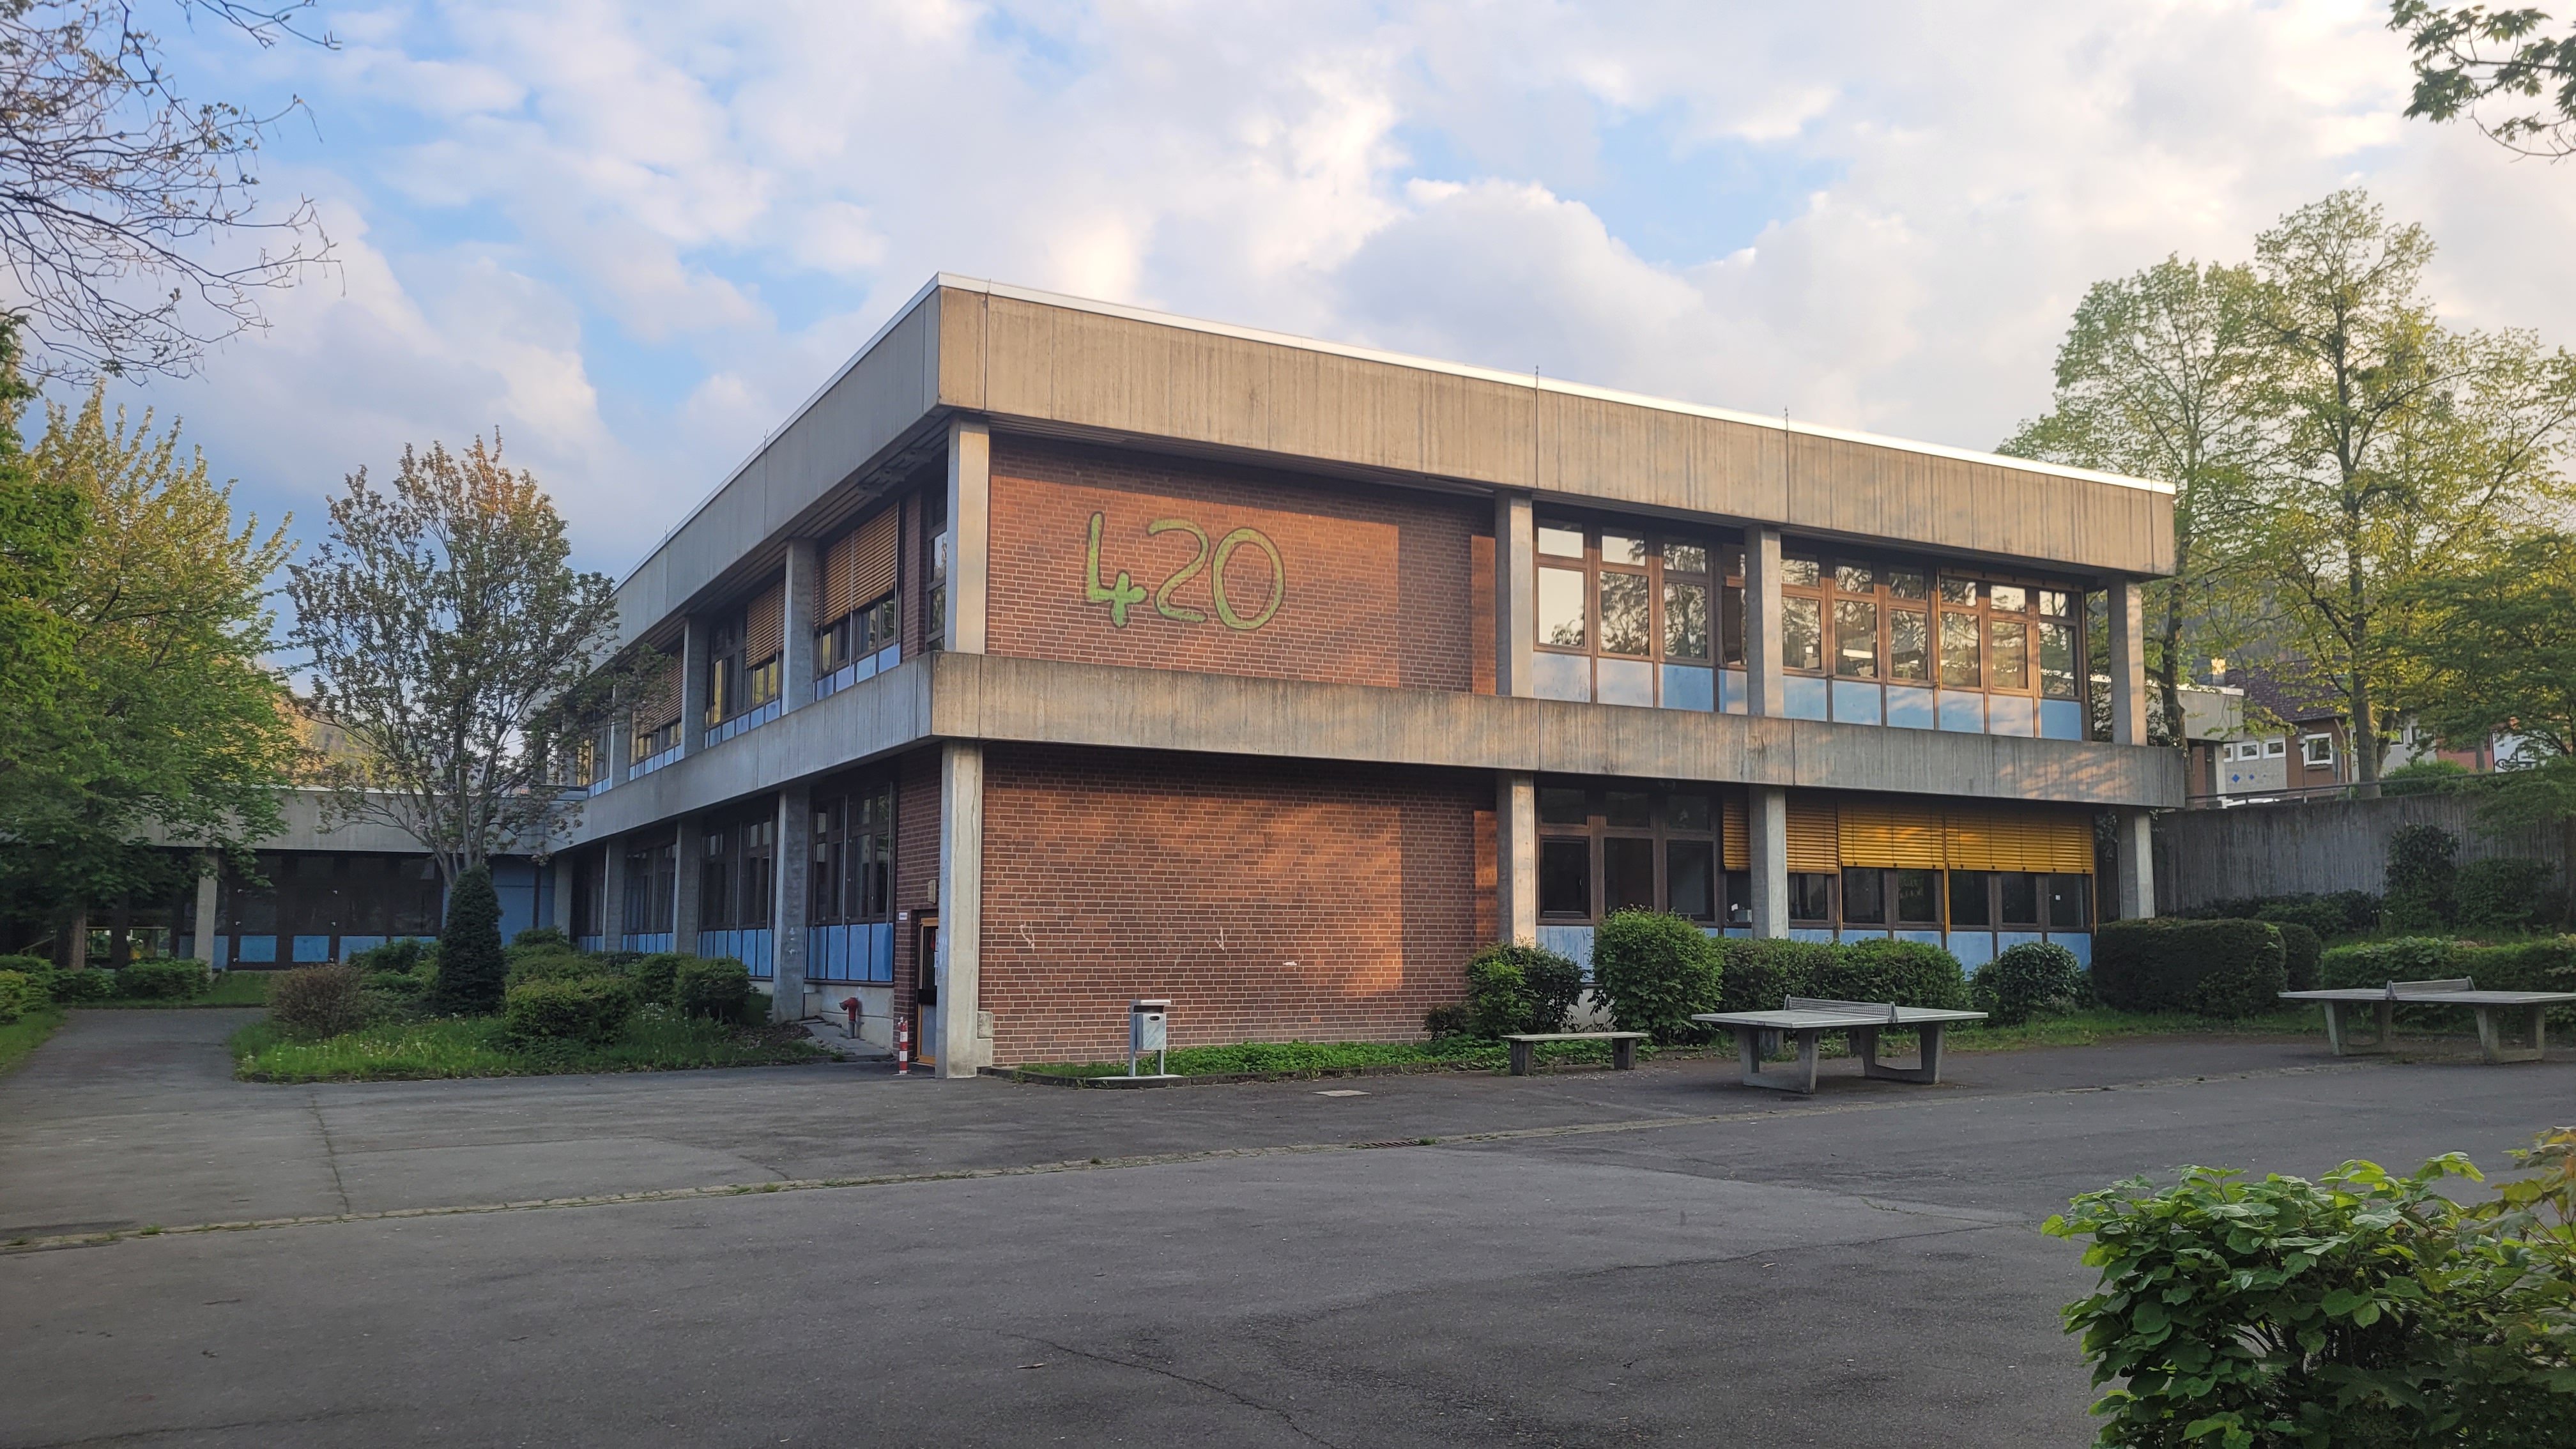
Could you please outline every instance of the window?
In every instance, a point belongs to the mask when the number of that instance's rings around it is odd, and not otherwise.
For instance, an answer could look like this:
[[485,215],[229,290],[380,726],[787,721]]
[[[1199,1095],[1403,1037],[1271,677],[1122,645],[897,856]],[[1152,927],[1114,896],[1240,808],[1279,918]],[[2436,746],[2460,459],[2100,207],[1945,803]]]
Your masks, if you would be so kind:
[[775,819],[764,814],[730,821],[705,832],[700,866],[699,927],[705,931],[760,929],[770,926],[775,890]]
[[2302,764],[2309,767],[2328,767],[2335,763],[2334,737],[2323,734],[2309,734],[2301,739]]
[[676,844],[667,843],[627,853],[624,860],[624,904],[622,928],[629,935],[666,933],[674,930],[676,866]]
[[1877,869],[1848,869],[1842,872],[1841,884],[1843,899],[1842,921],[1851,924],[1876,925],[1887,922],[1885,880],[1888,872]]
[[1937,927],[1943,922],[1940,895],[1941,872],[1929,869],[1903,869],[1890,872],[1894,877],[1898,926]]
[[1788,881],[1789,914],[1792,921],[1813,925],[1830,925],[1833,918],[1831,895],[1832,875],[1800,872],[1789,874]]
[[1705,710],[1716,708],[1711,608],[1719,602],[1706,539],[1659,535],[1621,526],[1594,527],[1566,520],[1541,520],[1537,526],[1537,691],[1543,698]]
[[1538,790],[1540,840],[1539,903],[1542,916],[1564,920],[1591,920],[1623,908],[1666,910],[1692,919],[1715,922],[1718,860],[1717,815],[1711,797],[1703,790],[1544,784]]
[[2262,741],[2262,757],[2268,759],[2286,757],[2286,740],[2279,738],[2273,738]]
[[2046,877],[2049,893],[2049,927],[2054,930],[2084,930],[2090,927],[2090,907],[2091,877],[2080,874],[2055,874]]
[[879,780],[815,793],[808,920],[814,925],[891,920],[892,874],[894,858],[894,796],[891,782]]
[[1989,898],[1989,873],[1981,871],[1952,870],[1948,873],[1949,923],[1952,928],[1986,928],[1992,923],[1992,910]]
[[2042,924],[2042,877],[2024,872],[2005,872],[1997,875],[1995,919],[2005,927],[2023,926],[2035,928]]

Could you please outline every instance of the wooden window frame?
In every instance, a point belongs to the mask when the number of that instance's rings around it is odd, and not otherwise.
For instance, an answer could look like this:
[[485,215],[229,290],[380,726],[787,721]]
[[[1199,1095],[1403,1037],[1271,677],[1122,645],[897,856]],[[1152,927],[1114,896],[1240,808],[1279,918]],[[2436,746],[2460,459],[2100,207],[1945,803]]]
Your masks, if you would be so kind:
[[[1670,531],[1627,520],[1552,516],[1538,519],[1534,531],[1580,531],[1585,542],[1581,557],[1534,548],[1535,567],[1581,573],[1586,643],[1580,648],[1535,641],[1538,652],[1589,658],[1587,676],[1588,698],[1600,703],[1600,660],[1646,663],[1653,674],[1653,707],[1666,707],[1664,667],[1668,664],[1713,670],[1722,667],[1726,636],[1725,593],[1718,557],[1728,545],[1719,532],[1706,530]],[[1637,654],[1606,650],[1601,581],[1605,575],[1643,576],[1647,595],[1647,653]],[[1697,585],[1706,594],[1704,629],[1708,649],[1698,657],[1669,653],[1668,584]],[[1604,559],[1602,547],[1603,534],[1643,539],[1646,562]],[[1666,561],[1670,547],[1699,548],[1703,567],[1697,571],[1675,568]],[[1711,708],[1717,704],[1716,680],[1711,678]]]
[[[1652,910],[1669,910],[1672,897],[1669,846],[1674,842],[1704,842],[1709,846],[1709,916],[1688,918],[1706,926],[1722,926],[1727,914],[1726,870],[1723,855],[1724,806],[1717,786],[1659,782],[1611,783],[1540,779],[1538,790],[1581,790],[1585,796],[1584,824],[1541,822],[1537,827],[1542,853],[1548,840],[1587,842],[1589,862],[1589,914],[1542,911],[1541,920],[1557,924],[1596,924],[1609,913],[1606,841],[1613,839],[1642,839],[1652,841],[1654,882]],[[1605,798],[1611,792],[1646,794],[1650,798],[1647,826],[1609,825]],[[1704,829],[1674,824],[1673,797],[1699,794],[1706,799],[1707,821]]]

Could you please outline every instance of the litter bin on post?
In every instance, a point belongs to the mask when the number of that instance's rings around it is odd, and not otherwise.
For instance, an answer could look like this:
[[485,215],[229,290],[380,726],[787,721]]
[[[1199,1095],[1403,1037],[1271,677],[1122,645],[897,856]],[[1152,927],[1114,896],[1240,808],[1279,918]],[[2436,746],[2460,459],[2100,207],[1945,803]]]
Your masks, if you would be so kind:
[[1128,1075],[1136,1078],[1138,1057],[1151,1051],[1157,1058],[1156,1076],[1168,1075],[1165,1064],[1168,1042],[1168,1015],[1171,1004],[1170,999],[1139,999],[1131,1001],[1131,1026]]

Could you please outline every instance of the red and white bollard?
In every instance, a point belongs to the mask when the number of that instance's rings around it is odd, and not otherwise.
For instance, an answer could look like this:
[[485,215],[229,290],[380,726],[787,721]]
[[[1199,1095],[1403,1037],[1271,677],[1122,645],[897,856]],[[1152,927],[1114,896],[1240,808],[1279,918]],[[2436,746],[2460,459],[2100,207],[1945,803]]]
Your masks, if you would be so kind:
[[898,1075],[909,1075],[911,1048],[911,1031],[909,1019],[898,1017],[895,1024],[895,1052]]

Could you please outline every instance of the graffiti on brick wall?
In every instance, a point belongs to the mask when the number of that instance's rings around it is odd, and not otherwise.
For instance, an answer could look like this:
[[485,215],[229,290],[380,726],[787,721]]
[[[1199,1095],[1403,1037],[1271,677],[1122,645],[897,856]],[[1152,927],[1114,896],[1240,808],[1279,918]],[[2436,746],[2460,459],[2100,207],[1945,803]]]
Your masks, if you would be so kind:
[[[1089,518],[1084,591],[1085,604],[1107,604],[1114,627],[1126,629],[1131,608],[1148,600],[1160,616],[1191,625],[1208,622],[1212,611],[1217,622],[1229,629],[1251,632],[1270,622],[1284,605],[1287,589],[1283,557],[1275,543],[1257,528],[1239,527],[1212,542],[1206,530],[1184,518],[1164,518],[1147,523],[1143,533],[1149,538],[1175,532],[1196,545],[1193,553],[1150,590],[1136,581],[1130,570],[1117,569],[1113,580],[1103,581],[1104,514],[1095,511]],[[1255,609],[1243,608],[1253,590],[1247,587],[1229,588],[1226,569],[1248,547],[1267,557],[1267,586]],[[1238,585],[1248,583],[1237,568]],[[1204,598],[1207,608],[1195,607]]]

